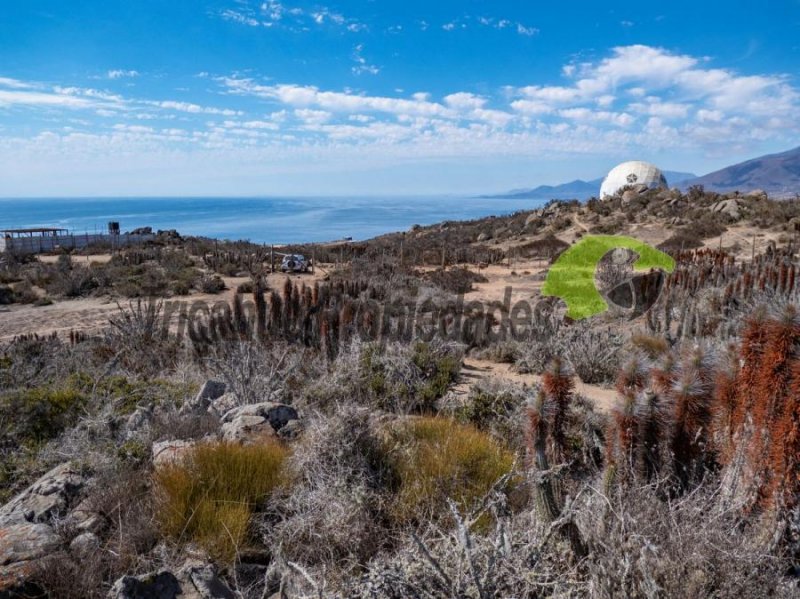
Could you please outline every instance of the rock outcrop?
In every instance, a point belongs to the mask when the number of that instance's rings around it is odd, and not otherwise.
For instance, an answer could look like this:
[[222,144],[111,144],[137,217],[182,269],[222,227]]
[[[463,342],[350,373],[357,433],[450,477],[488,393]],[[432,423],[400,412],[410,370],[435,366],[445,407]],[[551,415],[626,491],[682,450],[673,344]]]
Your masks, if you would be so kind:
[[200,413],[207,410],[212,402],[226,393],[226,383],[215,380],[207,380],[203,385],[197,395],[192,399],[186,402],[182,407],[181,413]]
[[52,469],[0,509],[0,591],[9,590],[23,583],[40,561],[61,548],[62,540],[50,524],[53,518],[65,515],[87,481],[79,470],[69,462]]
[[37,523],[48,522],[52,517],[66,513],[68,507],[76,498],[78,493],[85,483],[85,478],[73,464],[65,463],[52,469],[0,509],[0,526],[6,526],[12,524],[31,522]]
[[191,562],[184,565],[176,574],[167,570],[140,576],[124,576],[116,581],[108,595],[108,599],[235,599],[236,595],[231,590],[217,575],[212,566],[200,563]]
[[724,214],[734,220],[738,221],[741,217],[741,206],[738,200],[734,198],[723,200],[712,205],[711,210],[716,213]]
[[196,442],[187,440],[169,440],[153,443],[151,448],[153,465],[157,467],[181,461],[194,446]]
[[273,436],[278,433],[291,422],[298,420],[298,413],[293,407],[283,404],[268,402],[264,402],[256,404],[246,405],[228,411],[222,418],[222,431],[224,439],[230,441],[243,441],[254,440],[260,437]]

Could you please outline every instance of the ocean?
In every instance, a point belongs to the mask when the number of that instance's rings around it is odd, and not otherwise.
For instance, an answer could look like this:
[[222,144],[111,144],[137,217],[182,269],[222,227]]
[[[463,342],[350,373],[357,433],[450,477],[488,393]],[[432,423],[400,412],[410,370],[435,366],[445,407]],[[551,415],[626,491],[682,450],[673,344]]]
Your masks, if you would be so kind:
[[385,233],[407,230],[414,224],[427,225],[447,220],[467,220],[494,215],[498,216],[541,207],[547,200],[524,199],[492,199],[446,196],[412,197],[245,198],[94,198],[0,199],[0,229],[43,227],[59,227],[78,233],[104,232],[109,221],[119,221],[122,232],[147,226],[157,229],[176,229],[182,234],[233,240],[248,240],[257,243],[325,242],[351,237],[355,240],[368,239]]

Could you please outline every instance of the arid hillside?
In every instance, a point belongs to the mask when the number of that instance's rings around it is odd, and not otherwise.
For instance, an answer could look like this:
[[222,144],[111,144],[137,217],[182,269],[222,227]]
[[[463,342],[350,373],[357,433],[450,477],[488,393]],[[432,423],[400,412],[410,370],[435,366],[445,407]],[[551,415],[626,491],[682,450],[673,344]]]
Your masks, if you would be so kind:
[[[0,597],[101,598],[248,598],[763,597],[796,597],[800,585],[800,201],[708,193],[694,187],[688,192],[627,190],[609,201],[553,202],[541,209],[500,217],[419,227],[366,241],[278,248],[174,236],[143,247],[110,253],[106,248],[52,256],[0,257]],[[645,296],[638,311],[612,299],[635,278],[633,252],[615,249],[604,255],[591,275],[609,309],[586,320],[567,319],[563,300],[541,295],[549,268],[575,242],[592,235],[626,235],[658,248],[674,259],[673,271],[657,273],[657,287],[629,287]],[[283,253],[313,256],[313,273],[279,273]]]

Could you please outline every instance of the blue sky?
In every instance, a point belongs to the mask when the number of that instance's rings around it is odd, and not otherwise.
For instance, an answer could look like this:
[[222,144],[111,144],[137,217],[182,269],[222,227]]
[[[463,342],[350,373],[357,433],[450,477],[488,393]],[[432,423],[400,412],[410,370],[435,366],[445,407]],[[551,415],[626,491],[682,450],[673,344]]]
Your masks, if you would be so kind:
[[59,0],[2,0],[0,19],[0,196],[185,195],[268,195],[476,193],[598,177],[616,163],[630,158],[650,159],[666,169],[702,173],[753,156],[800,146],[800,1],[739,2],[590,2],[362,0],[324,2],[233,0]]

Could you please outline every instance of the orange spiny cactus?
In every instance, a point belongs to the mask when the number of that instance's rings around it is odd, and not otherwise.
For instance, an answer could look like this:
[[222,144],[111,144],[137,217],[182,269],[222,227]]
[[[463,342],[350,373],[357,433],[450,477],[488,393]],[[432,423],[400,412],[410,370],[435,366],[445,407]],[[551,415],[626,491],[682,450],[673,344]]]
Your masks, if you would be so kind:
[[772,477],[778,476],[776,470],[777,464],[772,464],[768,457],[772,452],[771,447],[780,442],[776,437],[780,435],[787,406],[787,402],[791,400],[788,393],[793,373],[794,350],[800,339],[800,312],[794,305],[788,305],[777,318],[771,319],[764,326],[766,336],[760,369],[755,373],[754,385],[751,390],[754,400],[752,408],[753,434],[750,444],[751,463],[761,474],[761,479],[764,483],[760,490],[760,502],[767,502]]
[[554,446],[554,453],[557,459],[563,459],[566,449],[566,429],[569,406],[572,400],[574,384],[573,379],[573,373],[568,363],[561,358],[555,357],[542,377],[543,391],[553,406],[552,431],[552,438]]
[[675,473],[683,488],[696,477],[706,457],[705,453],[708,443],[708,431],[711,419],[711,388],[702,375],[695,367],[682,367],[679,375],[672,387],[671,397],[674,402],[674,428],[672,434],[671,447],[675,463]]
[[722,463],[728,463],[732,457],[734,449],[734,437],[733,418],[737,408],[740,365],[738,348],[734,345],[730,345],[723,356],[715,376],[713,398],[713,424],[715,446]]
[[800,359],[794,359],[792,363],[790,384],[781,416],[771,427],[771,445],[769,453],[769,467],[772,473],[766,498],[768,502],[777,502],[782,508],[792,509],[800,503]]

